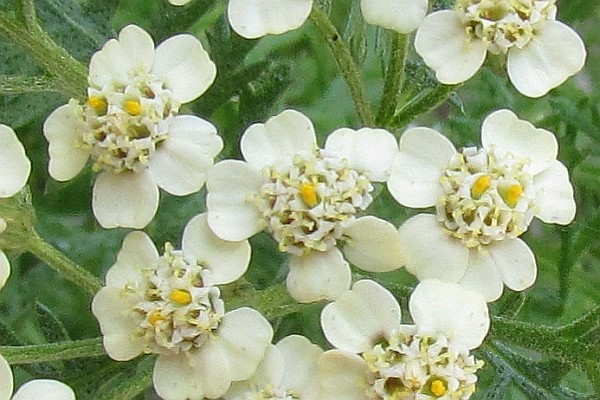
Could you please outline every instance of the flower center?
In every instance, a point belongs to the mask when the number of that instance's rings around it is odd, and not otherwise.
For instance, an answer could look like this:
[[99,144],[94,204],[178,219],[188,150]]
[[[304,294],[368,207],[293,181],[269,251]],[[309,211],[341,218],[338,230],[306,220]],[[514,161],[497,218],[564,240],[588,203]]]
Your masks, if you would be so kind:
[[529,161],[516,159],[512,154],[499,155],[482,149],[466,148],[454,156],[445,170],[440,180],[443,193],[436,206],[437,220],[445,226],[451,236],[461,239],[466,246],[473,248],[506,238],[515,238],[526,231],[537,210],[533,202],[535,194],[531,175],[525,171]]
[[279,250],[301,256],[312,250],[325,251],[333,247],[342,236],[344,227],[354,221],[356,212],[367,208],[372,201],[373,186],[368,178],[347,166],[347,161],[330,152],[319,150],[310,156],[296,155],[292,166],[268,167],[263,170],[266,180],[258,193],[249,197],[249,201],[255,204],[261,212],[263,221],[267,229],[279,244]]
[[131,78],[128,84],[113,82],[102,88],[89,87],[89,96],[83,107],[74,101],[70,104],[83,116],[84,123],[80,131],[79,146],[88,150],[94,162],[93,171],[107,170],[117,174],[125,171],[139,171],[144,168],[159,144],[168,137],[168,119],[178,113],[179,105],[172,97],[171,91],[165,88],[164,83],[150,74],[140,74]]
[[254,397],[248,397],[249,399],[256,400],[296,400],[301,398],[290,391],[279,389],[272,388],[272,385],[268,385],[261,390],[254,393]]
[[466,400],[474,393],[477,380],[476,371],[483,367],[483,361],[477,360],[467,351],[449,350],[447,338],[442,334],[434,338],[416,336],[401,330],[387,341],[383,341],[361,355],[375,375],[375,380],[372,387],[368,389],[367,397],[384,400],[428,398],[424,395],[436,398],[445,398]]
[[556,12],[555,0],[540,1],[536,0],[457,0],[456,9],[465,27],[467,34],[473,39],[483,40],[488,46],[488,50],[495,54],[504,54],[512,47],[522,48],[527,45],[534,35],[535,31],[539,29],[544,25],[546,20],[555,20]]

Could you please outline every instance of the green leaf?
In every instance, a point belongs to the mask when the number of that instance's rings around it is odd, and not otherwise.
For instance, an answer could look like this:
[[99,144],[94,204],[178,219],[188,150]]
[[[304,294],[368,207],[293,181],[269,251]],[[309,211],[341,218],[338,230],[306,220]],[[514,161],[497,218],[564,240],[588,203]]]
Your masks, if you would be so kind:
[[71,338],[62,322],[59,319],[50,309],[43,304],[36,301],[35,306],[35,310],[38,324],[43,334],[49,343],[65,341],[70,341]]

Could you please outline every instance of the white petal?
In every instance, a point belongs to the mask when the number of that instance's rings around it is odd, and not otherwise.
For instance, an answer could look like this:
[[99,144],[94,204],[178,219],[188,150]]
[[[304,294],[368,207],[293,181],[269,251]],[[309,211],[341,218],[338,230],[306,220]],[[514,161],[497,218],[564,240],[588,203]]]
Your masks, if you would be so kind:
[[428,6],[427,0],[361,0],[361,7],[362,13],[366,22],[399,32],[404,34],[409,33],[416,29],[425,17]]
[[20,387],[12,398],[12,400],[75,400],[75,394],[69,386],[61,382],[55,380],[41,379],[33,380],[26,383]]
[[537,268],[534,254],[527,244],[522,239],[507,239],[488,246],[490,256],[493,258],[496,265],[501,271],[505,285],[511,289],[517,291],[522,291],[532,286],[536,279],[537,273]]
[[168,0],[170,4],[177,6],[182,6],[188,3],[193,0]]
[[544,95],[550,90],[560,85],[568,78],[581,70],[585,62],[586,56],[586,50],[584,44],[578,34],[565,24],[555,20],[548,20],[542,28],[536,31],[531,41],[522,49],[515,47],[511,48],[508,53],[507,69],[510,80],[518,91],[529,97],[539,97]]
[[83,123],[83,116],[77,113],[75,107],[69,104],[65,104],[52,112],[47,118],[44,123],[43,128],[44,135],[49,143],[48,151],[49,153],[49,164],[48,168],[50,176],[54,179],[60,181],[68,181],[77,175],[84,167],[89,157],[89,152],[77,145],[80,139],[79,128]]
[[194,258],[196,260],[202,262],[203,267],[211,271],[212,284],[225,284],[235,281],[245,273],[249,265],[251,250],[250,245],[247,241],[233,242],[225,241],[217,237],[210,229],[207,222],[207,214],[205,213],[196,216],[189,221],[184,230],[182,241],[182,248],[185,256]]
[[531,164],[526,167],[530,174],[535,175],[547,168],[556,159],[558,151],[558,144],[554,134],[544,129],[537,128],[527,121],[519,119],[512,111],[504,109],[496,111],[488,116],[483,123],[481,137],[483,147],[488,150],[493,148],[497,154],[511,153],[516,157],[530,160]]
[[246,239],[262,230],[264,226],[261,222],[261,215],[257,207],[246,199],[249,195],[258,193],[264,181],[256,169],[244,162],[236,160],[226,160],[218,163],[209,170],[206,183],[208,193],[206,199],[208,214],[208,224],[215,234],[224,240],[237,241]]
[[246,130],[241,139],[240,147],[246,161],[251,165],[258,169],[280,163],[291,164],[293,157],[300,152],[311,152],[316,149],[316,136],[312,122],[306,116],[295,110],[286,110],[276,116],[269,118],[265,124],[253,124]]
[[31,164],[26,154],[23,146],[12,129],[5,125],[0,124],[0,197],[4,198],[12,196],[21,190],[25,185],[31,169]]
[[444,282],[436,280],[425,280],[418,285],[413,292],[409,301],[409,307],[411,315],[419,333],[443,333],[449,340],[449,344],[470,350],[479,346],[483,341],[489,329],[490,322],[487,305],[484,299],[478,292],[467,290],[457,284]]
[[480,40],[471,40],[466,33],[465,28],[458,15],[455,11],[445,10],[432,13],[425,18],[417,31],[415,39],[415,49],[429,67],[435,71],[437,79],[444,84],[457,84],[468,80],[479,70],[485,59],[487,51],[486,45]]
[[135,25],[128,25],[121,29],[118,39],[120,44],[126,52],[128,57],[132,59],[137,68],[143,67],[143,71],[148,71],[152,65],[155,57],[154,42],[151,36],[143,29]]
[[400,139],[400,153],[393,162],[391,175],[388,181],[388,188],[393,197],[403,206],[420,208],[433,206],[440,195],[441,189],[439,181],[445,168],[450,160],[456,153],[454,146],[445,136],[430,128],[419,127],[407,130]]
[[150,223],[157,211],[159,196],[158,188],[147,170],[136,172],[124,172],[117,175],[107,172],[99,174],[93,186],[93,211],[96,218],[103,228],[125,227],[138,228],[143,228]]
[[221,150],[223,146],[223,141],[217,134],[216,128],[210,123],[200,118],[189,115],[182,115],[171,119],[168,139],[162,142],[157,150],[150,158],[148,166],[156,184],[161,188],[171,194],[178,196],[187,195],[199,191],[205,182],[208,169],[213,165],[214,158]]
[[382,182],[386,181],[390,174],[391,164],[398,152],[398,147],[394,136],[389,132],[383,129],[361,128],[363,129],[355,130],[348,128],[341,128],[330,134],[326,140],[325,149],[335,152],[343,158],[348,159],[350,167],[362,173],[366,173],[371,181]]
[[227,15],[232,28],[236,32],[241,36],[250,39],[258,38],[269,34],[279,34],[299,28],[309,16],[312,6],[312,0],[230,0],[229,2]]
[[[214,347],[206,344],[199,349],[175,355],[159,355],[154,368],[153,377],[154,387],[157,393],[165,400],[203,400],[205,396],[205,387],[207,379],[215,379],[209,385],[216,384],[227,387],[231,382],[229,368],[223,356]],[[212,363],[212,368],[208,368],[207,362]]]
[[151,72],[160,78],[165,79],[166,87],[173,91],[173,97],[183,103],[191,102],[205,92],[212,84],[216,76],[216,67],[209,57],[208,53],[204,50],[200,41],[190,34],[181,34],[170,38],[161,43],[156,49],[155,60]]
[[535,204],[539,207],[539,211],[535,216],[547,223],[554,223],[564,225],[571,223],[575,216],[576,208],[576,204],[574,199],[573,188],[569,180],[569,174],[567,169],[559,160],[554,160],[549,167],[534,177],[534,184],[536,188]]
[[369,280],[362,280],[355,283],[352,289],[344,293],[335,301],[324,307],[321,316],[321,323],[323,331],[328,341],[336,348],[355,353],[361,353],[371,348],[380,338],[387,338],[400,327],[401,311],[400,306],[392,294],[376,282]]
[[8,363],[0,353],[0,382],[3,382],[0,386],[0,400],[9,400],[13,392],[13,376],[12,371]]
[[117,256],[117,261],[108,271],[106,275],[106,286],[117,288],[122,288],[126,285],[139,284],[145,280],[143,270],[156,265],[159,259],[159,254],[154,244],[148,235],[140,231],[128,233]]
[[253,376],[247,380],[233,382],[227,392],[223,397],[226,400],[244,400],[256,393],[256,391],[268,386],[275,389],[281,388],[281,383],[285,368],[283,356],[277,347],[273,345],[269,345],[262,360]]
[[285,362],[283,381],[281,385],[282,388],[293,392],[300,398],[305,399],[312,399],[316,397],[315,393],[318,389],[317,374],[317,363],[319,356],[324,352],[320,347],[310,342],[307,338],[297,335],[291,335],[284,338],[278,342],[276,347],[279,349]]
[[0,289],[2,289],[6,283],[10,275],[11,270],[9,261],[5,254],[1,249],[0,252]]
[[420,280],[429,279],[438,279],[449,282],[456,282],[460,280],[466,271],[469,255],[469,250],[460,240],[450,237],[444,230],[441,224],[436,221],[435,216],[427,214],[418,214],[405,222],[399,229],[401,244],[406,263],[405,268]]
[[343,251],[348,261],[360,268],[367,271],[378,272],[386,272],[396,270],[404,265],[404,260],[401,249],[400,237],[396,228],[390,223],[384,220],[371,216],[366,216],[356,220],[355,222],[344,230],[344,236],[349,238],[344,246]]
[[351,275],[349,266],[338,249],[335,247],[325,252],[314,251],[304,256],[290,256],[290,270],[286,280],[286,284],[289,294],[298,302],[305,303],[323,300],[333,300],[349,288],[351,280]]
[[374,379],[366,362],[361,357],[354,354],[338,350],[331,350],[324,353],[319,360],[319,382],[321,390],[319,400],[369,400],[366,394]]
[[485,298],[488,303],[496,300],[502,295],[504,285],[502,275],[500,270],[496,265],[492,257],[487,252],[481,253],[475,250],[471,250],[467,270],[462,278],[459,282],[460,285],[467,289],[479,292]]

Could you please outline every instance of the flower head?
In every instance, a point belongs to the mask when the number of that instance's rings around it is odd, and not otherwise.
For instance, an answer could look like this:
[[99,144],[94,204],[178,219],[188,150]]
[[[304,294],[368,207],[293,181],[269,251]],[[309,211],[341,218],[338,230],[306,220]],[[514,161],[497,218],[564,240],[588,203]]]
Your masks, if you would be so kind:
[[399,251],[398,237],[390,223],[371,216],[359,217],[372,201],[373,182],[383,182],[388,178],[391,162],[397,152],[397,146],[391,134],[385,130],[365,128],[357,131],[345,128],[335,131],[328,137],[324,149],[317,148],[316,137],[311,121],[297,111],[288,110],[268,120],[265,124],[255,124],[249,127],[241,139],[241,148],[246,162],[231,160],[221,161],[210,170],[207,180],[208,223],[217,236],[225,240],[243,240],[264,229],[278,242],[279,251],[291,254],[287,286],[290,293],[296,300],[305,302],[335,298],[349,287],[350,273],[348,265],[337,246],[342,245],[346,258],[361,268],[372,271],[388,271],[401,267],[403,261]]
[[92,169],[99,174],[94,184],[93,195],[93,208],[95,216],[103,227],[109,228],[120,226],[142,228],[152,220],[158,207],[158,187],[174,195],[181,196],[196,192],[203,186],[206,172],[222,147],[222,142],[213,125],[197,117],[177,115],[181,104],[192,101],[204,92],[214,80],[216,69],[199,41],[190,35],[184,34],[167,39],[155,49],[153,39],[142,28],[132,25],[122,28],[118,39],[110,39],[102,49],[93,55],[90,62],[88,98],[84,105],[74,100],[55,110],[44,123],[44,134],[49,142],[49,174],[59,181],[69,180],[79,173],[90,158],[93,162]]
[[558,86],[584,66],[586,51],[582,40],[571,28],[556,20],[556,0],[539,1],[529,0],[458,0],[454,9],[435,12],[426,17],[418,31],[415,40],[415,48],[429,66],[434,70],[439,81],[446,84],[454,84],[466,81],[476,73],[484,62],[487,53],[507,55],[507,69],[510,80],[519,92],[530,97],[539,97],[544,95],[551,89]]
[[510,110],[499,110],[486,117],[482,129],[482,148],[469,147],[456,151],[451,143],[436,131],[426,128],[413,128],[404,133],[400,141],[400,154],[394,164],[388,186],[390,192],[400,204],[411,207],[436,207],[436,215],[420,214],[408,220],[400,229],[400,236],[411,243],[403,247],[406,258],[406,268],[420,279],[437,278],[452,282],[460,282],[467,287],[480,291],[490,302],[501,296],[503,283],[514,290],[523,290],[532,285],[536,277],[536,265],[534,255],[526,244],[518,237],[527,230],[534,216],[548,223],[568,224],[573,220],[576,209],[567,169],[557,158],[558,145],[553,134],[517,118]]

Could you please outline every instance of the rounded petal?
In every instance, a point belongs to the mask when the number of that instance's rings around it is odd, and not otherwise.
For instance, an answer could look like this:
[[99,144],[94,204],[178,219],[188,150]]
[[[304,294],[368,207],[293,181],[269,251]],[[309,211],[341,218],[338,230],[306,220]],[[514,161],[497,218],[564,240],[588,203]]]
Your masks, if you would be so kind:
[[518,239],[509,239],[494,243],[488,247],[489,254],[493,259],[497,267],[501,272],[505,285],[511,289],[517,291],[522,291],[532,286],[536,279],[537,273],[537,269],[535,257],[532,251],[526,243],[522,240]]
[[168,139],[162,142],[157,150],[150,158],[148,167],[157,185],[168,193],[178,196],[187,195],[199,191],[205,183],[207,171],[213,165],[214,157],[223,149],[223,141],[217,134],[216,128],[210,123],[200,118],[189,115],[182,115],[171,119]]
[[196,216],[189,221],[184,230],[182,241],[182,249],[186,257],[192,257],[202,263],[203,267],[211,271],[211,284],[224,284],[232,282],[241,277],[246,271],[249,264],[251,252],[250,244],[246,241],[235,242],[225,241],[217,237],[210,229],[207,222],[207,214],[205,213]]
[[2,382],[2,385],[0,385],[0,400],[10,400],[11,396],[13,392],[13,376],[12,371],[8,363],[0,353],[0,382]]
[[393,162],[391,175],[387,183],[389,191],[396,200],[404,206],[422,208],[434,205],[440,194],[441,189],[439,181],[444,169],[456,151],[452,143],[444,136],[433,129],[422,127],[408,129],[400,139],[400,153]]
[[83,123],[83,116],[77,113],[75,107],[69,104],[65,104],[52,112],[47,118],[44,123],[43,128],[44,135],[48,142],[49,162],[48,170],[51,177],[56,180],[61,181],[68,181],[77,175],[84,167],[89,157],[89,152],[77,145],[79,138],[79,128]]
[[31,164],[26,154],[23,146],[12,129],[5,125],[0,124],[0,197],[3,198],[12,196],[21,190],[25,185],[31,169]]
[[486,57],[487,51],[486,45],[480,40],[471,40],[466,33],[464,26],[456,12],[448,10],[431,13],[425,18],[417,31],[415,39],[415,49],[429,67],[435,71],[437,79],[443,84],[456,84],[466,81],[474,75],[482,65]]
[[128,234],[125,238],[117,256],[117,261],[108,271],[106,275],[106,284],[108,287],[121,288],[134,283],[138,284],[145,279],[144,275],[142,271],[155,265],[159,260],[159,254],[154,244],[148,235],[140,231],[136,231]]
[[372,348],[375,343],[382,338],[388,338],[399,328],[401,320],[401,310],[397,301],[391,293],[376,282],[369,280],[362,280],[355,283],[352,290],[345,292],[335,301],[324,307],[321,316],[321,323],[323,331],[328,341],[336,348],[358,354]]
[[306,20],[310,13],[312,6],[312,0],[230,0],[228,6],[228,19],[234,31],[244,38],[253,39],[270,34],[279,34],[299,28]]
[[389,179],[391,164],[398,152],[398,148],[394,136],[389,132],[383,129],[363,128],[358,130],[354,130],[349,128],[341,128],[330,134],[326,140],[325,149],[336,152],[340,157],[347,159],[350,167],[367,175],[371,181],[383,182]]
[[444,282],[436,280],[424,280],[414,290],[409,301],[410,312],[419,334],[431,334],[442,333],[448,338],[449,344],[465,349],[473,349],[481,345],[489,329],[490,322],[487,305],[484,299],[478,292],[467,290],[457,284]]
[[208,193],[206,199],[208,214],[208,224],[215,234],[224,240],[237,241],[246,239],[262,230],[264,226],[261,222],[261,215],[257,207],[248,200],[248,196],[259,192],[264,180],[256,169],[244,162],[236,160],[225,160],[212,167],[208,172],[206,185]]
[[337,298],[350,287],[351,279],[351,273],[348,264],[344,259],[341,252],[337,248],[333,248],[325,252],[313,251],[307,255],[303,256],[290,256],[290,270],[287,276],[286,285],[290,296],[299,302],[304,303],[312,302],[322,300],[333,300]]
[[575,74],[584,66],[586,58],[586,50],[583,42],[577,33],[565,24],[555,20],[548,20],[542,28],[537,30],[531,41],[522,49],[515,47],[511,48],[508,53],[507,69],[510,80],[518,91],[524,95],[535,98],[543,96],[550,90],[562,84],[566,79]]
[[481,138],[483,147],[488,150],[493,149],[497,154],[512,153],[516,158],[529,159],[530,163],[526,168],[530,174],[535,175],[549,167],[552,162],[556,159],[558,151],[558,145],[557,140],[554,134],[544,129],[537,128],[527,121],[519,119],[512,111],[504,109],[493,112],[485,119],[482,126]]
[[226,394],[222,398],[226,400],[245,400],[250,396],[263,388],[268,387],[276,389],[280,388],[285,368],[284,360],[282,355],[278,348],[274,345],[269,345],[262,360],[253,376],[248,380],[233,382]]
[[469,290],[477,291],[484,297],[487,302],[491,302],[497,300],[502,295],[504,286],[501,271],[496,265],[492,257],[488,254],[479,252],[475,250],[470,252],[467,270],[462,278],[459,282],[460,285]]
[[283,381],[282,379],[281,387],[296,394],[297,398],[310,399],[317,398],[315,393],[318,389],[317,374],[317,363],[319,356],[323,353],[322,349],[303,336],[295,335],[285,337],[276,344],[282,355],[285,363]]
[[6,283],[10,275],[11,270],[9,261],[5,254],[1,249],[0,252],[0,289],[2,289]]
[[185,5],[191,1],[193,0],[168,0],[170,4],[177,6],[181,6]]
[[436,220],[435,216],[427,214],[418,214],[405,222],[399,229],[401,244],[406,263],[405,268],[420,280],[433,278],[449,282],[457,282],[462,278],[467,268],[469,256],[469,250],[460,240],[453,238],[446,233],[443,228]]
[[152,74],[165,80],[166,87],[172,90],[174,97],[182,103],[186,103],[194,100],[206,91],[212,84],[216,76],[216,67],[198,39],[188,34],[180,34],[172,37],[164,41],[156,48],[154,64],[151,70]]
[[340,350],[331,350],[325,352],[319,359],[318,366],[320,393],[319,400],[368,400],[367,391],[371,386],[374,378],[366,362],[360,356]]
[[361,8],[363,16],[366,22],[399,32],[404,34],[409,33],[416,29],[424,19],[427,12],[428,4],[427,0],[361,0]]
[[384,220],[371,216],[366,216],[356,220],[356,221],[344,230],[344,236],[348,238],[343,249],[344,254],[347,260],[358,267],[364,270],[374,272],[386,272],[396,270],[404,265],[404,258],[402,254],[400,239],[397,229],[390,223]]
[[549,167],[534,177],[534,184],[536,188],[535,204],[540,208],[536,217],[547,223],[554,223],[564,225],[571,223],[575,216],[576,210],[576,204],[574,199],[573,188],[569,180],[569,173],[566,167],[558,160],[554,160]]
[[141,229],[150,223],[157,211],[159,198],[158,188],[148,170],[144,170],[137,173],[133,172],[124,172],[117,175],[107,172],[102,173],[97,177],[93,187],[93,199],[92,204],[94,215],[103,228],[128,227]]
[[309,118],[295,110],[286,110],[276,116],[270,118],[263,124],[258,123],[252,125],[246,130],[241,139],[240,147],[245,160],[251,165],[258,169],[280,163],[291,164],[294,156],[300,152],[311,152],[317,148],[316,137],[313,125]]
[[26,383],[20,387],[12,398],[12,400],[36,400],[40,399],[49,400],[75,400],[75,393],[69,386],[61,382],[55,380],[41,379],[33,380]]

